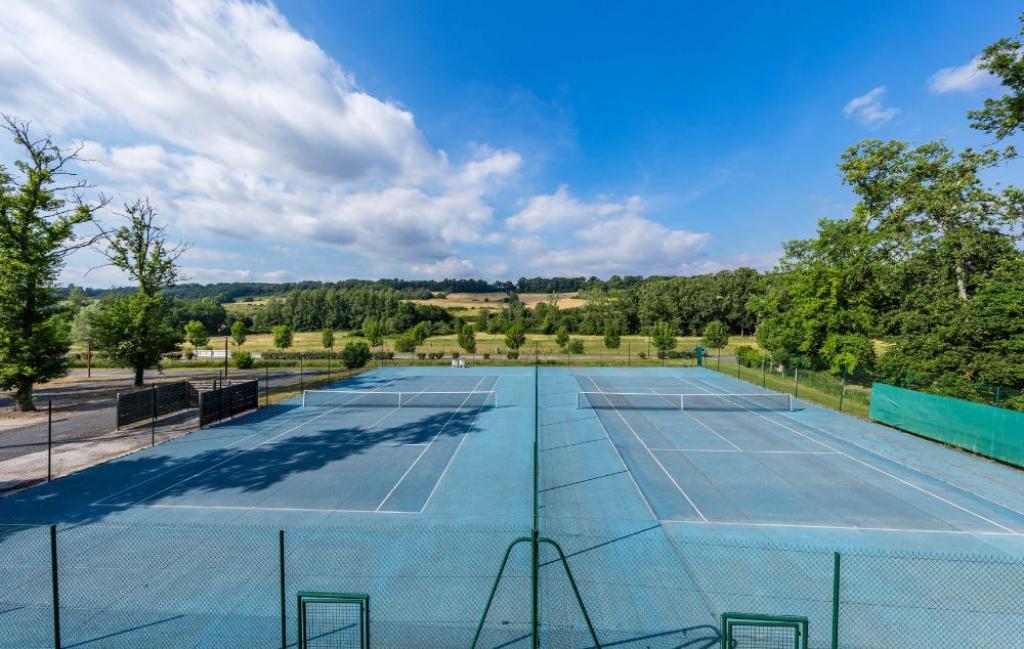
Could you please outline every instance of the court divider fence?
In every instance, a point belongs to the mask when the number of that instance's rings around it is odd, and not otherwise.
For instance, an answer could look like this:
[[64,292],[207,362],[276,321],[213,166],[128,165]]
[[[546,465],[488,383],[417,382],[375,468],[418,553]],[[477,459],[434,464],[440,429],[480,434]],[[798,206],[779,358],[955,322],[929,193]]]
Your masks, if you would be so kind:
[[[304,388],[315,388],[352,377],[356,372],[335,368],[300,368],[265,368],[247,371],[233,370],[227,379],[221,374],[202,375],[164,383],[155,383],[137,390],[121,391],[99,385],[74,392],[62,392],[51,400],[37,400],[38,413],[23,426],[6,430],[0,436],[0,493],[60,477],[132,452],[192,433],[199,428],[199,400],[202,395],[214,394],[205,398],[206,412],[203,425],[241,414],[244,409],[264,406],[300,395]],[[248,382],[255,383],[255,391],[250,386],[243,399],[238,393],[237,385]]]
[[[0,642],[19,647],[295,647],[297,624],[295,593],[305,590],[367,592],[373,599],[372,633],[375,647],[460,648],[528,646],[532,625],[532,553],[513,551],[493,592],[495,570],[517,533],[514,526],[397,525],[277,528],[238,526],[73,523],[59,526],[0,524]],[[593,530],[584,535],[559,534],[560,548],[541,543],[538,624],[540,644],[554,648],[653,646],[717,647],[720,643],[718,621],[722,613],[736,611],[808,617],[810,648],[875,649],[910,646],[950,649],[1019,646],[1024,617],[1024,559],[850,550],[843,552],[765,542],[673,536],[667,552],[663,535]],[[609,566],[614,557],[633,556],[628,566]],[[488,614],[481,622],[480,611],[491,596]]]
[[875,383],[872,388],[871,419],[946,444],[954,446],[1024,468],[1024,413],[972,402]]

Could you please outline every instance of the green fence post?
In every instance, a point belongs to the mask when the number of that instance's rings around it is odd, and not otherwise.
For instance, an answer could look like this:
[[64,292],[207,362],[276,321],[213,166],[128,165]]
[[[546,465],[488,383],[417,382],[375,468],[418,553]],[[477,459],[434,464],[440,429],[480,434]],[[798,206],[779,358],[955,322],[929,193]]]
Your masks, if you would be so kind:
[[303,365],[303,357],[304,356],[300,355],[299,360],[299,381],[300,393],[304,391]]
[[151,389],[151,447],[155,445],[155,434],[157,415],[157,402],[156,385],[154,384]]
[[796,365],[794,375],[795,379],[794,398],[798,398],[799,394],[799,367],[800,366]]
[[996,406],[1000,406],[1001,398],[1001,386],[996,385],[998,386],[995,386],[995,404]]
[[58,566],[57,539],[57,532],[56,525],[50,524],[51,567],[52,600],[53,614],[53,625],[54,645],[55,649],[61,649],[60,616],[59,589]]
[[265,369],[264,389],[265,393],[265,405],[269,407],[269,365]]
[[841,365],[842,378],[841,382],[842,382],[838,408],[838,412],[842,412],[843,408],[843,403],[845,395],[847,379],[847,369],[845,364]]
[[52,480],[52,400],[49,400],[47,408],[48,422],[48,426],[47,430],[48,434],[47,443],[47,481]]
[[833,587],[832,618],[832,649],[838,649],[839,645],[839,617],[840,607],[839,603],[840,587],[840,576],[841,554],[838,552],[834,552]]
[[767,359],[763,359],[762,362],[763,385],[764,388],[766,388],[767,364]]
[[736,362],[737,366],[737,370],[736,375],[737,373],[737,379],[740,379],[740,374],[741,364],[739,359],[737,356]]
[[285,565],[285,533],[283,529],[279,531],[279,566],[280,588],[281,637],[281,645],[282,649],[287,649],[288,645],[287,638],[286,607],[286,588]]

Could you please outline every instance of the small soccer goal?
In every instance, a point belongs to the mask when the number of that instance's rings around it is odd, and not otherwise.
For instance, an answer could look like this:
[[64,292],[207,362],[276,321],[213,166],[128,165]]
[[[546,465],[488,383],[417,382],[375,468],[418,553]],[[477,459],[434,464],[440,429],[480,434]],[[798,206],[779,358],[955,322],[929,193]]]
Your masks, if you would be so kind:
[[370,618],[369,595],[356,593],[299,592],[298,597],[298,619],[299,649],[370,649]]
[[721,619],[721,649],[808,649],[808,621],[806,617],[793,616],[723,613]]

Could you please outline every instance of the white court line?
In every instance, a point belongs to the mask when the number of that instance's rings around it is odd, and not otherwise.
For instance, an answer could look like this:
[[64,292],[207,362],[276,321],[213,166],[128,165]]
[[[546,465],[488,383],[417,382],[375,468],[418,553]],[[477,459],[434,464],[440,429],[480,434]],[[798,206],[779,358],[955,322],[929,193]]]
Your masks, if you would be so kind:
[[769,455],[836,455],[837,453],[833,451],[805,451],[773,450],[751,451],[728,449],[712,449],[690,448],[651,448],[652,451],[659,452],[709,453],[745,454],[752,455],[764,454]]
[[740,522],[718,521],[696,521],[665,519],[658,522],[663,524],[742,527],[829,530],[880,532],[891,533],[984,536],[1007,537],[1021,536],[1014,532],[979,531],[959,530],[939,530],[904,528],[869,527],[853,526],[804,524]]
[[[97,507],[102,505],[103,501],[107,501],[118,495],[147,483],[157,480],[174,471],[174,469],[169,469],[154,476],[138,482],[133,482],[124,488],[105,495],[95,502],[88,505],[88,507]],[[251,437],[259,435],[264,435],[275,428],[277,426],[271,426],[266,430],[257,430],[252,432],[225,446],[218,448],[218,450],[227,450],[240,444]],[[331,412],[334,408],[326,412],[313,418],[304,421],[294,428],[284,432],[287,433]],[[244,452],[252,448],[240,449],[237,454],[230,457],[235,459]],[[389,380],[383,385],[378,390],[389,384],[393,383],[399,379],[397,378]],[[190,462],[198,462],[198,459],[194,458]],[[206,430],[217,430],[215,428]]]
[[[867,462],[840,450],[824,442],[815,439],[804,433],[782,423],[764,416],[757,412],[740,404],[736,404],[753,414],[782,428],[833,451],[855,462],[873,470],[959,510],[971,515],[983,521],[1017,536],[1021,534],[980,514],[947,499],[920,486],[914,484]],[[699,385],[677,376],[677,379],[712,394],[716,394]],[[905,468],[915,473],[920,473],[910,467],[900,464]],[[829,433],[822,431],[821,432],[832,437]]]
[[[246,449],[240,449],[230,457],[199,472],[191,475],[153,494],[148,495],[129,504],[133,506],[145,499],[159,495],[178,485],[237,458],[243,454],[266,444],[303,426],[329,414],[346,404],[340,404],[314,417],[307,419],[292,427],[256,445]],[[163,476],[174,469],[165,472],[141,482],[132,484],[89,505],[90,506],[103,506],[102,502],[122,493]],[[256,431],[238,440],[238,444],[250,437],[260,434],[265,431]],[[392,410],[371,425],[371,429],[396,410],[398,408]],[[232,445],[225,448],[232,448]],[[397,379],[392,379],[392,383]]]
[[[144,504],[136,506],[142,508],[192,510],[258,511],[263,512],[313,512],[336,513],[401,514],[416,515],[420,512],[411,511],[343,509],[323,508],[281,507],[241,506],[196,505],[180,504]],[[120,507],[117,505],[93,505],[97,507]]]
[[[606,397],[606,399],[613,410],[630,430],[648,453],[652,460],[657,464],[702,520],[707,520],[703,513],[670,473],[644,442],[618,409],[611,404],[611,400]],[[604,392],[598,385],[590,375],[586,376],[593,384],[600,394]]]
[[[472,394],[467,394],[460,406],[455,410],[446,422],[419,454],[416,458],[399,479],[392,487],[377,507],[378,511],[390,497],[418,463],[433,443],[448,426],[469,399]],[[482,376],[474,386],[472,392],[476,391],[480,384],[486,377]]]
[[[743,451],[740,447],[723,435],[719,433],[706,423],[701,421],[685,410],[685,409],[681,411],[686,415],[724,441],[738,451]],[[648,388],[653,393],[658,395],[655,388]]]
[[[594,417],[600,425],[606,436],[608,442],[618,458],[623,468],[627,473],[637,492],[651,516],[652,520],[658,521],[658,517],[636,481],[632,471],[623,458],[611,437],[601,418],[595,413]],[[574,374],[574,379],[579,379]],[[570,420],[574,422],[579,420]]]
[[[481,406],[467,429],[463,434],[457,447],[449,459],[440,475],[434,484],[429,494],[422,507],[420,508],[419,513],[424,513],[432,498],[435,493],[444,479],[469,434],[478,419],[483,407]],[[501,377],[500,375],[491,387],[492,391],[500,381]]]

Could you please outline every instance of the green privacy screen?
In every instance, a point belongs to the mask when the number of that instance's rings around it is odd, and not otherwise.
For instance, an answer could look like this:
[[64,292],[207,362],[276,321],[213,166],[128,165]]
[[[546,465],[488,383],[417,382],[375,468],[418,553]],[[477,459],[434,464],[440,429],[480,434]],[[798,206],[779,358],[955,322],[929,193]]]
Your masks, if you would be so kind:
[[1024,468],[1024,413],[996,407],[875,383],[872,388],[870,415],[872,420]]

